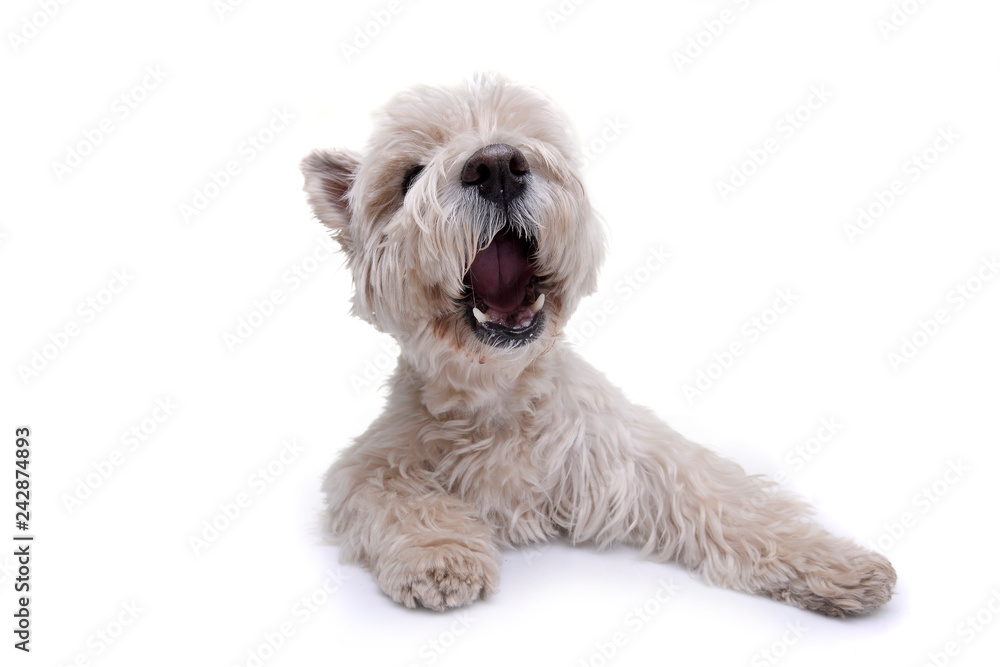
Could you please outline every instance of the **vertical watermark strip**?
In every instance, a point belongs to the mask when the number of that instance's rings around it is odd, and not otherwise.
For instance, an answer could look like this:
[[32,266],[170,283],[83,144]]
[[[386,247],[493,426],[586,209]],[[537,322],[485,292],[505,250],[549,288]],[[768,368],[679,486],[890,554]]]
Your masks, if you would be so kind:
[[31,588],[32,582],[31,571],[32,551],[34,535],[29,533],[31,521],[31,486],[30,464],[32,451],[31,430],[27,425],[15,428],[14,469],[14,495],[15,499],[14,526],[18,532],[13,535],[13,551],[17,566],[17,572],[14,581],[15,602],[14,625],[13,633],[15,637],[14,648],[26,652],[30,652],[31,632]]

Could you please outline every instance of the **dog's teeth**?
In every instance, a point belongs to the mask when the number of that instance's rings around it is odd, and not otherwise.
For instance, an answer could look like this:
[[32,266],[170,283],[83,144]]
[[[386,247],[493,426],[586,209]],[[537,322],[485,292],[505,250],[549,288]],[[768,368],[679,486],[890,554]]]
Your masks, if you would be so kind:
[[532,313],[536,313],[541,310],[544,305],[545,299],[545,295],[541,293],[536,300],[530,307]]
[[478,322],[483,323],[487,321],[487,316],[475,306],[472,311],[474,315]]

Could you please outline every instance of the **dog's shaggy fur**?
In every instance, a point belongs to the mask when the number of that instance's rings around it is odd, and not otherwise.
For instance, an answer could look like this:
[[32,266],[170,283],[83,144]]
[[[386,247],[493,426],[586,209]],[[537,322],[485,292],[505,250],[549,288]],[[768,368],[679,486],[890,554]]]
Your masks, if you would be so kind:
[[581,298],[593,291],[604,250],[603,232],[590,207],[578,173],[577,153],[568,123],[551,101],[534,89],[486,74],[459,88],[415,88],[396,97],[384,108],[364,157],[348,151],[316,151],[304,160],[305,188],[314,211],[341,244],[355,284],[353,313],[396,338],[402,350],[384,414],[337,460],[325,480],[329,525],[346,559],[370,568],[383,592],[404,605],[443,609],[467,604],[497,590],[501,549],[562,536],[573,542],[630,543],[654,560],[676,560],[700,572],[708,581],[835,616],[868,612],[889,600],[896,576],[887,559],[835,536],[807,518],[810,509],[766,481],[680,436],[648,410],[634,405],[565,343],[561,332]]

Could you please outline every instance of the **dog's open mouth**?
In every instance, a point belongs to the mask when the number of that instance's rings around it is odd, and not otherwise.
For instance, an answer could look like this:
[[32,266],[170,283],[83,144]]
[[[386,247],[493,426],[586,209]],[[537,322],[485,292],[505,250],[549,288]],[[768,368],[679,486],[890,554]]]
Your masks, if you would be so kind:
[[544,315],[542,311],[545,299],[544,294],[538,293],[539,278],[536,274],[533,259],[535,248],[530,240],[518,236],[513,229],[505,229],[498,233],[487,246],[478,252],[464,280],[469,292],[464,301],[470,325],[481,340],[494,346],[511,347],[527,343],[535,339],[541,331]]

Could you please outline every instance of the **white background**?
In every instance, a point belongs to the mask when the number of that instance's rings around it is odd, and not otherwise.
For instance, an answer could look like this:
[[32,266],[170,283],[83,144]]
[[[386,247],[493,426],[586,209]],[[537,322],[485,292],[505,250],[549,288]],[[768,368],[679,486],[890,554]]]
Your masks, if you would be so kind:
[[[4,542],[12,535],[14,426],[32,426],[32,653],[13,650],[13,546],[2,547],[4,665],[331,665],[606,664],[811,665],[984,665],[1000,651],[1000,583],[996,513],[1000,285],[983,262],[1000,252],[996,190],[1000,5],[987,1],[908,3],[889,33],[892,2],[586,2],[556,22],[557,3],[407,1],[349,58],[343,50],[389,3],[246,2],[222,15],[212,3],[68,2],[47,19],[35,1],[13,0],[4,5],[0,278]],[[706,585],[676,566],[640,562],[628,548],[605,553],[559,544],[505,555],[500,593],[461,612],[408,611],[386,599],[365,571],[337,564],[337,549],[323,545],[318,520],[320,477],[337,453],[379,413],[391,341],[347,314],[350,285],[340,254],[327,259],[302,191],[297,161],[315,147],[363,147],[373,110],[399,89],[415,83],[453,83],[487,68],[539,86],[564,107],[592,155],[583,177],[608,226],[611,248],[598,295],[583,304],[574,323],[582,353],[638,402],[652,406],[679,431],[804,494],[832,529],[883,548],[900,573],[896,598],[873,617],[844,622]],[[902,192],[853,243],[844,229],[898,178]],[[770,138],[778,149],[724,202],[718,187]],[[234,349],[225,340],[276,289],[284,301]],[[890,358],[940,308],[946,320],[906,363],[894,366]],[[762,316],[783,288],[795,304],[754,341],[743,326]],[[231,160],[240,171],[187,221],[182,212]],[[251,502],[215,537],[205,528],[242,494]],[[682,392],[701,369],[719,378],[694,401]],[[808,460],[797,455],[826,419],[840,424],[834,437],[812,442]],[[735,341],[745,349],[725,370],[709,365]],[[928,150],[933,162],[914,179],[910,160]],[[276,110],[295,117],[275,134],[266,130]],[[152,420],[158,399],[178,406],[160,424]],[[68,174],[56,166],[73,151],[88,153]],[[796,111],[804,121],[789,137],[781,119]],[[646,265],[660,248],[672,256],[665,266]],[[667,603],[656,600],[667,580],[678,589]],[[301,452],[273,464],[292,438]],[[257,471],[270,463],[278,474],[262,485]],[[122,440],[132,428],[147,429],[142,441]],[[967,301],[952,290],[965,285],[979,290]],[[315,269],[297,285],[289,271]],[[250,157],[249,136],[267,144]]]

